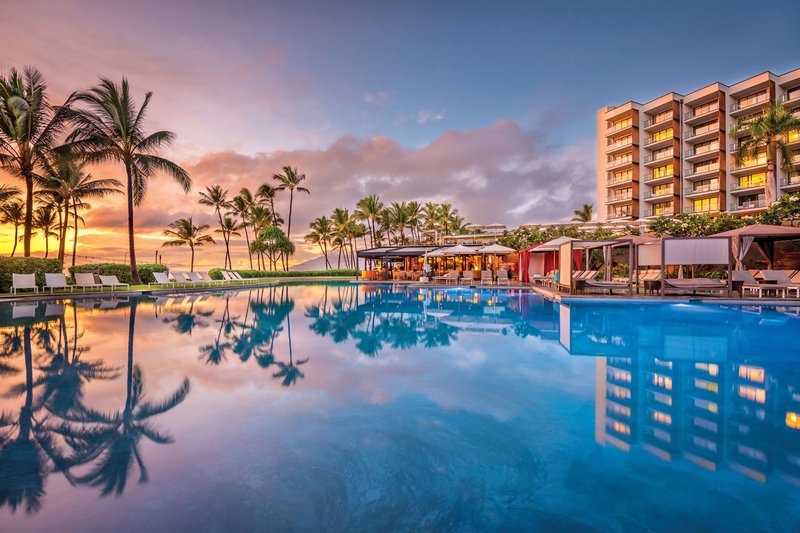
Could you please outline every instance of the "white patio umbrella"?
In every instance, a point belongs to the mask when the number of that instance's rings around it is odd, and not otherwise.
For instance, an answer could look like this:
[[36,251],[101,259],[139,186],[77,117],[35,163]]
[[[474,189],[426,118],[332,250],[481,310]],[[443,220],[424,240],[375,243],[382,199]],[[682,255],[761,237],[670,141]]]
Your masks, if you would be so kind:
[[455,246],[449,248],[444,251],[444,254],[448,256],[465,255],[477,255],[476,249],[459,244]]
[[445,257],[445,253],[440,249],[438,249],[431,252],[427,253],[426,254],[426,258],[435,257]]
[[508,254],[517,251],[508,247],[497,244],[493,244],[482,248],[478,250],[478,254]]

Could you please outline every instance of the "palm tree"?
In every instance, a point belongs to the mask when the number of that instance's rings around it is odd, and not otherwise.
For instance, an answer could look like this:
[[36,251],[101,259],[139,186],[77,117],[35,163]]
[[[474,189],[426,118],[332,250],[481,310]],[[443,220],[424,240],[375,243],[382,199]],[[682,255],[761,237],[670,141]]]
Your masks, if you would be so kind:
[[17,187],[12,186],[5,184],[0,184],[0,203],[5,203],[19,195],[20,191]]
[[276,378],[282,378],[282,386],[288,387],[296,383],[297,380],[305,377],[298,367],[308,362],[309,358],[303,359],[296,362],[293,361],[292,338],[290,317],[288,314],[286,318],[289,355],[289,363],[277,362],[276,364],[280,370],[272,375]]
[[293,207],[293,195],[295,191],[310,194],[308,189],[300,185],[306,178],[305,174],[299,173],[296,167],[284,166],[282,169],[283,173],[273,175],[273,179],[280,183],[276,190],[289,190],[290,195],[289,210],[286,235],[291,240],[291,227]]
[[34,214],[33,223],[35,229],[41,230],[45,240],[45,258],[48,258],[49,254],[49,241],[50,237],[58,238],[60,234],[55,231],[57,224],[57,218],[56,211],[51,204],[45,204],[37,208]]
[[439,205],[438,221],[441,228],[443,237],[448,235],[451,227],[451,221],[453,217],[457,215],[457,211],[452,208],[451,204],[447,203]]
[[768,206],[775,202],[777,198],[777,188],[775,170],[776,159],[780,154],[780,164],[782,169],[788,172],[792,172],[794,154],[787,141],[790,132],[800,130],[800,119],[795,117],[791,110],[787,109],[781,102],[772,102],[765,112],[755,116],[738,118],[730,130],[730,138],[737,139],[749,129],[749,135],[739,140],[735,153],[735,164],[740,167],[748,160],[755,160],[766,154],[765,200]]
[[73,154],[63,152],[54,155],[47,163],[45,171],[40,182],[42,193],[59,207],[60,230],[59,239],[59,260],[63,262],[65,255],[65,244],[71,211],[74,219],[73,249],[72,254],[72,266],[75,266],[79,220],[78,209],[88,209],[92,207],[85,200],[96,198],[103,198],[121,192],[122,183],[115,179],[94,179],[91,174],[84,172],[86,164]]
[[12,201],[10,202],[6,202],[0,205],[0,212],[1,216],[0,221],[5,224],[12,224],[14,227],[13,245],[11,253],[11,257],[14,257],[19,239],[19,228],[22,224],[24,220],[24,207],[21,201]]
[[592,218],[593,204],[583,204],[582,209],[573,211],[575,216],[570,220],[574,222],[579,222],[586,223],[590,222]]
[[405,244],[405,229],[410,225],[411,219],[409,207],[406,202],[393,202],[386,211],[388,222],[392,227],[399,231],[399,244]]
[[226,257],[228,268],[232,268],[232,260],[230,254],[230,241],[232,236],[241,236],[239,231],[243,226],[229,216],[225,216],[222,220],[220,229],[214,231],[217,233],[221,233],[224,239],[226,248]]
[[219,222],[220,228],[217,232],[222,233],[225,246],[224,268],[232,268],[229,247],[229,235],[223,226],[223,218],[222,211],[229,208],[231,204],[227,197],[228,191],[218,185],[206,186],[206,191],[201,191],[199,203],[206,206],[213,207]]
[[303,239],[310,244],[315,244],[319,246],[323,254],[326,266],[326,269],[331,267],[328,255],[328,246],[333,238],[334,230],[330,219],[326,215],[315,219],[310,225],[311,231]]
[[23,74],[12,68],[8,76],[0,76],[0,168],[23,181],[25,185],[25,207],[23,240],[25,257],[29,257],[31,252],[31,239],[33,227],[34,191],[35,179],[64,127],[65,110],[69,107],[73,96],[70,96],[62,107],[54,108],[50,105],[46,93],[47,86],[38,70],[31,67],[26,67]]
[[276,212],[274,202],[279,189],[273,187],[265,183],[260,185],[255,195],[256,202],[269,208],[269,213],[270,211],[273,220],[272,223],[277,225],[278,224],[277,220],[278,216]]
[[194,271],[195,248],[203,246],[207,244],[214,244],[215,242],[212,236],[204,234],[211,226],[207,225],[195,226],[191,217],[176,220],[169,225],[169,229],[163,231],[163,235],[172,238],[162,244],[162,247],[174,247],[189,246],[191,251],[191,257],[190,270]]
[[242,188],[237,196],[234,196],[231,207],[231,214],[240,218],[241,226],[244,230],[245,234],[250,266],[250,270],[253,268],[252,257],[252,253],[250,250],[250,241],[247,229],[250,224],[250,210],[254,203],[252,193],[246,188]]
[[369,225],[370,233],[370,243],[371,247],[376,247],[376,226],[384,209],[384,205],[380,200],[379,195],[370,195],[358,201],[356,207],[354,214],[357,220],[365,221]]
[[192,181],[184,169],[168,159],[155,155],[157,151],[170,145],[176,136],[171,131],[159,131],[149,134],[144,132],[144,119],[153,92],[146,92],[144,101],[137,111],[135,101],[130,94],[128,80],[123,78],[120,86],[106,78],[101,78],[98,86],[75,96],[76,101],[85,105],[84,109],[70,110],[69,117],[77,129],[67,138],[69,147],[84,154],[88,163],[116,161],[124,165],[127,177],[126,188],[130,262],[134,284],[142,284],[136,263],[135,244],[134,206],[139,206],[145,197],[150,179],[159,172],[172,177],[186,193],[191,189]]

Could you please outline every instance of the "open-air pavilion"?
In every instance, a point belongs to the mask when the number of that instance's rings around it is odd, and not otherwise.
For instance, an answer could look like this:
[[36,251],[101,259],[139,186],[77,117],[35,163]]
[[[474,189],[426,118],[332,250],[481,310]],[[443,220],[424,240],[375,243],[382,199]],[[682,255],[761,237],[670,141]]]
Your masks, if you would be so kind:
[[[629,294],[633,294],[634,280],[629,274],[627,281],[612,281],[613,254],[614,248],[628,247],[628,260],[627,264],[633,268],[635,264],[635,243],[633,239],[627,238],[609,240],[571,240],[560,245],[559,256],[559,274],[558,285],[563,289],[572,292],[589,288],[612,291],[616,289],[627,290]],[[602,250],[604,279],[600,281],[593,280],[597,272],[591,270],[591,252],[598,249]]]
[[[661,241],[661,296],[668,290],[691,291],[726,291],[730,298],[732,291],[732,281],[733,259],[731,243],[732,239],[726,236],[711,237],[680,238],[672,237],[664,237]],[[666,278],[667,266],[680,266],[682,271],[682,266],[697,266],[699,265],[710,265],[720,267],[725,267],[727,276],[724,281],[710,278]]]
[[[767,269],[771,270],[775,268],[776,260],[775,248],[777,243],[782,243],[788,241],[800,241],[800,228],[789,226],[784,226],[760,224],[755,224],[716,234],[714,237],[731,237],[733,258],[736,264],[736,270],[743,270],[745,261],[749,252],[754,248],[763,258],[767,264]],[[800,254],[792,261],[797,265],[800,260]]]
[[558,269],[560,245],[576,239],[569,237],[559,237],[549,241],[532,246],[520,252],[520,277],[521,281],[527,283],[537,279],[544,278],[550,273]]

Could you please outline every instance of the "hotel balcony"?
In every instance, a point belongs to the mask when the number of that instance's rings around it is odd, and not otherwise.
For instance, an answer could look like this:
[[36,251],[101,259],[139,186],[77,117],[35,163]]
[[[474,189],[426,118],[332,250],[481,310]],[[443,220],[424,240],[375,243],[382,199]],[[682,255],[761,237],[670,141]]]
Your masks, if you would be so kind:
[[668,207],[660,209],[645,209],[642,215],[642,218],[646,218],[662,216],[672,216],[674,213],[674,207]]
[[629,208],[618,213],[612,209],[607,210],[607,219],[610,220],[623,219],[627,219],[633,217],[633,206],[629,206]]
[[790,173],[787,177],[782,178],[779,185],[780,189],[787,191],[787,192],[800,190],[800,172],[795,171]]
[[672,116],[667,116],[656,120],[652,118],[644,121],[643,126],[645,131],[654,131],[662,127],[674,119]]
[[699,142],[711,140],[718,136],[720,132],[719,124],[716,122],[712,124],[696,130],[689,130],[685,132],[683,141]]
[[606,154],[612,154],[625,151],[633,146],[633,142],[632,138],[627,140],[613,142],[608,144],[606,150]]
[[606,199],[606,204],[616,204],[628,202],[632,201],[634,197],[632,193],[628,192],[629,193],[622,194],[608,195]]
[[795,146],[800,145],[800,131],[793,131],[787,136],[786,140],[786,144],[790,145],[791,146]]
[[650,185],[655,185],[663,183],[667,183],[671,181],[677,177],[674,172],[667,174],[661,174],[657,176],[652,173],[645,174],[643,182]]
[[762,199],[733,204],[730,208],[730,211],[740,212],[745,211],[755,210],[762,209],[767,207],[766,200]]
[[737,117],[749,113],[760,110],[768,106],[770,100],[767,92],[747,99],[744,102],[731,104],[729,107],[729,112],[731,117]]
[[651,191],[645,191],[643,195],[643,200],[646,202],[654,202],[666,200],[674,195],[674,191],[671,187],[663,190],[657,191],[649,190]]
[[762,183],[755,182],[757,183],[742,184],[735,182],[730,184],[728,188],[729,192],[734,195],[739,195],[744,194],[761,192],[765,189],[765,185]]
[[644,166],[656,166],[659,162],[663,162],[673,157],[673,150],[668,151],[663,153],[657,154],[652,154],[644,157]]
[[793,93],[790,98],[789,94],[783,95],[778,96],[778,101],[783,103],[785,107],[789,108],[793,108],[799,106],[800,106],[800,91],[794,91],[794,95]]
[[623,159],[607,161],[606,170],[620,169],[626,166],[633,164],[633,157],[629,157]]
[[746,161],[738,165],[734,163],[732,164],[730,169],[730,173],[734,175],[741,175],[749,172],[758,170],[765,169],[767,164],[767,158],[760,158],[754,161]]
[[706,120],[714,116],[714,114],[719,112],[719,107],[716,105],[704,110],[698,111],[697,115],[693,110],[684,114],[684,124],[689,125],[693,125],[701,122],[705,119]]
[[619,125],[612,125],[607,128],[606,132],[606,136],[616,136],[621,135],[627,133],[631,133],[634,131],[634,127],[633,122],[629,124]]
[[607,187],[611,188],[618,187],[624,185],[633,183],[633,176],[629,176],[631,177],[627,177],[619,178],[609,177],[607,181]]
[[688,162],[699,161],[719,154],[720,147],[718,142],[715,142],[709,145],[697,147],[684,151],[684,160]]
[[673,137],[671,134],[670,136],[657,139],[654,139],[653,136],[649,136],[645,139],[644,143],[644,147],[650,150],[652,150],[669,146],[673,142]]
[[685,205],[683,209],[683,213],[690,214],[708,214],[717,213],[720,211],[719,208],[711,209],[695,209],[693,205],[689,204],[690,205]]
[[685,169],[684,173],[684,177],[689,180],[696,180],[710,177],[720,172],[719,164],[717,164],[695,169],[691,168]]
[[684,198],[692,198],[713,195],[719,192],[719,182],[715,181],[714,183],[703,185],[691,187],[686,187],[684,190]]

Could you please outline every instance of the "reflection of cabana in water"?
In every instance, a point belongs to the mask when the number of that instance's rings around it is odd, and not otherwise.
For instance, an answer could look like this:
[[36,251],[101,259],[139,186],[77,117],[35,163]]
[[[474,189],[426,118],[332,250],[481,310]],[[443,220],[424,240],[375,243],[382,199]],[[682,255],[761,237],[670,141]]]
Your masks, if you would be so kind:
[[775,246],[776,242],[800,240],[800,228],[774,225],[756,224],[716,234],[714,237],[730,237],[732,241],[732,250],[737,270],[742,270],[744,258],[753,245],[767,262],[769,270],[773,269],[775,258]]
[[[684,238],[664,237],[661,242],[661,270],[662,278],[661,291],[662,297],[668,289],[691,291],[705,290],[718,291],[727,290],[728,296],[731,296],[732,286],[731,277],[732,267],[731,238],[726,237]],[[667,279],[665,275],[667,266],[682,266],[684,265],[704,265],[727,266],[727,281],[724,283],[719,280],[704,278],[680,279]]]
[[[571,292],[575,290],[577,282],[585,283],[587,288],[593,288],[612,291],[616,289],[627,289],[629,294],[633,294],[633,277],[629,276],[626,282],[612,281],[613,248],[628,247],[628,264],[632,270],[635,266],[635,243],[633,239],[622,238],[611,240],[571,240],[560,245],[559,256],[559,278],[558,282],[561,287]],[[595,281],[591,275],[585,275],[590,268],[590,257],[591,251],[597,249],[603,249],[604,281]],[[580,272],[580,258],[581,252],[585,253],[583,275],[576,275],[576,270]]]

